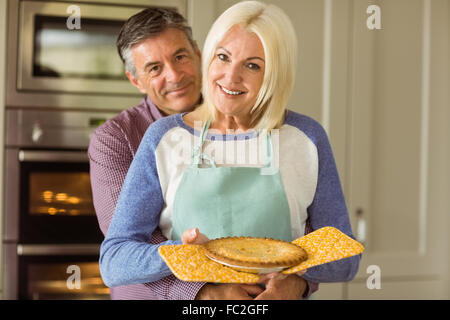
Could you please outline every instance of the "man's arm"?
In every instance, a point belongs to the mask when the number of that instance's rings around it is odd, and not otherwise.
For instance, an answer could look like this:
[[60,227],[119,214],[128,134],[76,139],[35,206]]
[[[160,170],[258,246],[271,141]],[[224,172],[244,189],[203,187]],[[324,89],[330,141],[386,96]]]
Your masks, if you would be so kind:
[[[129,167],[133,159],[133,156],[125,136],[119,128],[110,123],[109,126],[104,126],[97,129],[92,136],[88,152],[90,160],[90,174],[94,204],[100,228],[105,236],[112,219],[119,195]],[[178,280],[175,276],[171,275],[159,280],[144,285],[161,299],[194,299],[196,295],[204,283],[191,283]],[[161,243],[167,240],[157,227],[150,240],[150,243],[157,244]]]

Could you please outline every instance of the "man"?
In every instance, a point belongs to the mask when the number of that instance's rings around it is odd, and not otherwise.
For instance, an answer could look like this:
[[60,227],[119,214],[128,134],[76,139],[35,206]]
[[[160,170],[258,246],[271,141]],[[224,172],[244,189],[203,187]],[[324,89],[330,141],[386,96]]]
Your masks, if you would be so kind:
[[[148,8],[131,17],[123,26],[117,41],[117,47],[121,58],[125,65],[127,77],[134,86],[146,96],[139,105],[124,111],[95,130],[92,136],[88,152],[90,160],[91,181],[95,208],[101,230],[105,235],[111,221],[124,179],[142,138],[149,125],[161,117],[191,110],[198,104],[201,98],[201,54],[196,43],[192,38],[192,31],[182,16],[173,10],[157,8]],[[301,287],[292,288],[281,279],[268,280],[266,291],[255,285],[236,285],[230,284],[218,285],[196,282],[183,282],[172,275],[155,282],[111,288],[111,299],[246,299],[260,294],[262,298],[283,297],[279,292],[291,293],[298,296],[305,292],[309,294],[317,288],[311,282],[307,290],[305,281]],[[157,228],[149,239],[154,245],[167,240]],[[198,241],[198,233],[184,241],[190,243]]]

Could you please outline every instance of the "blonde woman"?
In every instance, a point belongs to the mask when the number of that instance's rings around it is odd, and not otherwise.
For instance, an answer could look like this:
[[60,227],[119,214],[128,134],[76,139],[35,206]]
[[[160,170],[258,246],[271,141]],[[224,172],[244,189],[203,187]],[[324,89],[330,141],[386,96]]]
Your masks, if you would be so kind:
[[[296,35],[288,17],[278,7],[254,1],[245,1],[232,6],[219,17],[210,30],[205,43],[202,60],[203,76],[203,103],[193,112],[169,116],[154,123],[147,131],[127,175],[110,228],[101,248],[100,266],[104,281],[108,286],[155,281],[172,273],[157,253],[158,245],[152,245],[147,241],[157,225],[169,240],[163,244],[200,243],[213,238],[228,236],[270,237],[291,241],[305,234],[305,230],[315,230],[325,226],[334,226],[352,237],[351,227],[335,163],[326,133],[317,121],[286,109],[294,83],[297,57]],[[335,262],[312,268],[302,275],[274,276],[264,278],[265,290],[255,285],[219,285],[203,284],[196,298],[243,299],[296,299],[308,296],[319,282],[350,281],[358,270],[360,256]]]

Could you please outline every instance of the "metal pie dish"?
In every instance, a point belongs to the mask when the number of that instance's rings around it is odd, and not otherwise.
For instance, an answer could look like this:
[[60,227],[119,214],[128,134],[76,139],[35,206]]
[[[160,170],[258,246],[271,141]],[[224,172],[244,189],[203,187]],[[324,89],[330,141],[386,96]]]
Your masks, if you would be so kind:
[[213,261],[238,271],[261,274],[275,272],[279,272],[287,268],[297,265],[307,259],[307,254],[304,249],[292,243],[276,239],[268,238],[240,237],[226,237],[211,240],[203,245],[205,249],[205,255]]
[[237,271],[250,273],[261,274],[266,274],[276,272],[280,272],[285,269],[291,267],[289,266],[269,267],[265,268],[261,267],[254,267],[242,266],[234,265],[221,261],[218,260],[213,257],[209,256],[208,253],[204,254],[211,260],[225,266]]

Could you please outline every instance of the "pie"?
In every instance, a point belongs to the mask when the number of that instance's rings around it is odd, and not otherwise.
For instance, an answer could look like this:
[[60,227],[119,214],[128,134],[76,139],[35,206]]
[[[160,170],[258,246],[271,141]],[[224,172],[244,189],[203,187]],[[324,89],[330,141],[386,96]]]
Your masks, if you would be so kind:
[[211,240],[204,245],[207,256],[218,262],[238,266],[261,268],[284,267],[291,267],[299,264],[307,259],[307,254],[305,250],[294,244],[281,240],[266,238],[242,237],[228,237]]

